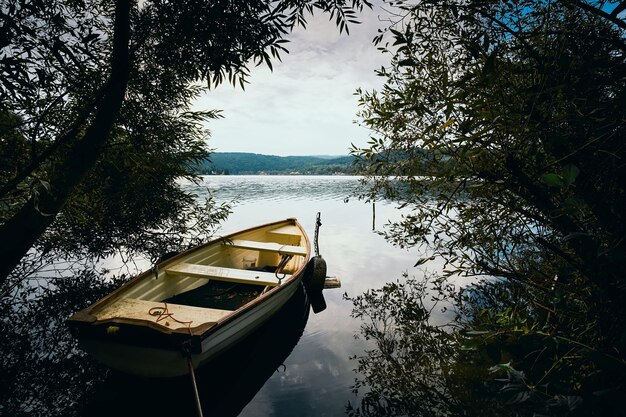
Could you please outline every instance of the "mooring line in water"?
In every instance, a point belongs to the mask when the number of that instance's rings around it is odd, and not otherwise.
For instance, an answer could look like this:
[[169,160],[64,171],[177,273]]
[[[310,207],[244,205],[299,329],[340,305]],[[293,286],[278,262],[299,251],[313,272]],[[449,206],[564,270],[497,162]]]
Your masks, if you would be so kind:
[[197,385],[195,375],[190,349],[190,344],[191,340],[184,342],[183,343],[182,349],[186,356],[187,360],[188,368],[190,377],[197,410],[199,417],[203,417],[203,413]]
[[375,201],[372,201],[372,230],[375,231],[376,229],[376,212]]

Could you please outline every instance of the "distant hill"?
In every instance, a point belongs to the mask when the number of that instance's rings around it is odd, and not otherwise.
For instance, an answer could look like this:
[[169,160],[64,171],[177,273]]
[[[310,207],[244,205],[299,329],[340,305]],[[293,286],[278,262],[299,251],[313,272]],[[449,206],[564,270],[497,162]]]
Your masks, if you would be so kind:
[[351,165],[355,157],[347,156],[332,157],[328,156],[281,156],[233,152],[218,152],[210,155],[208,159],[199,165],[198,170],[201,174],[228,174],[232,175],[253,174],[291,174],[314,175],[351,174],[355,171]]

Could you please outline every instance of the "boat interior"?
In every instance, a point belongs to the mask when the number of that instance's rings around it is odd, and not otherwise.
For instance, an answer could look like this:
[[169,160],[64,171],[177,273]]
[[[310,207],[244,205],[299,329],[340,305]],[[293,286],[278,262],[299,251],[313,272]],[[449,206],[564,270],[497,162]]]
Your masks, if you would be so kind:
[[268,291],[287,282],[291,276],[305,266],[308,251],[306,238],[300,228],[292,222],[288,221],[240,233],[173,258],[161,264],[154,270],[147,272],[132,285],[115,294],[115,298],[92,313],[100,320],[108,320],[121,317],[155,322],[155,316],[162,315],[164,308],[169,317],[174,319],[160,323],[172,329],[217,321]]

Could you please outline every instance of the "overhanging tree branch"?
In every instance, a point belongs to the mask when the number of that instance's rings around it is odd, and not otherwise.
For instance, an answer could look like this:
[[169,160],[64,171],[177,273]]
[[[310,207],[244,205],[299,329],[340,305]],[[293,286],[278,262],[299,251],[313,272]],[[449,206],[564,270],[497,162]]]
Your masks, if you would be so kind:
[[95,116],[84,137],[77,141],[71,141],[65,148],[65,155],[52,165],[49,178],[50,189],[43,189],[38,196],[34,196],[10,219],[0,227],[0,251],[3,255],[0,265],[0,286],[2,286],[11,272],[39,237],[52,222],[67,200],[71,192],[79,183],[98,158],[100,148],[104,145],[121,107],[128,83],[131,65],[129,52],[130,32],[130,14],[133,2],[126,0],[116,0],[115,5],[115,14],[113,44],[111,59],[111,72],[104,95]]
[[42,163],[44,162],[63,146],[67,144],[76,137],[82,126],[90,115],[98,105],[103,97],[104,93],[104,89],[100,89],[97,93],[95,98],[83,110],[76,119],[70,129],[42,152],[34,157],[30,164],[26,167],[12,179],[5,184],[0,189],[0,199],[13,190],[23,181],[41,166]]
[[610,14],[601,9],[595,7],[583,1],[571,0],[564,2],[579,8],[613,23],[623,30],[626,30],[626,23],[616,15]]

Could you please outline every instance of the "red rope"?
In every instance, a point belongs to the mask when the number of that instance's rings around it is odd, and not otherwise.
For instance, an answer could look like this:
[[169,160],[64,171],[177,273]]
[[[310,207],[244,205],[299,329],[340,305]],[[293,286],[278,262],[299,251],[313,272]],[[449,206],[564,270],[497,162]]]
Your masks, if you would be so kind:
[[191,334],[190,328],[193,321],[183,321],[179,320],[173,316],[173,313],[169,312],[168,306],[166,302],[163,302],[164,306],[159,306],[151,308],[148,313],[152,316],[157,316],[156,321],[157,323],[168,318],[169,318],[178,323],[187,326]]

